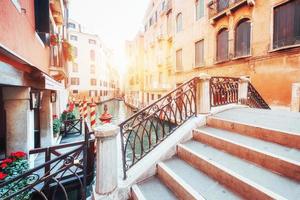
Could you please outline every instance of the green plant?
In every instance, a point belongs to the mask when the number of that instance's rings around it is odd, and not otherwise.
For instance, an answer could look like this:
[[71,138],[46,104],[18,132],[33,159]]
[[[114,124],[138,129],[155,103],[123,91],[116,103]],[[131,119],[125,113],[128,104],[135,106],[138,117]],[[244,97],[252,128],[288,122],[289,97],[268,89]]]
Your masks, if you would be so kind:
[[53,122],[53,132],[54,134],[59,133],[62,125],[60,120],[58,119],[54,119]]
[[[24,173],[29,169],[29,165],[27,160],[26,159],[26,153],[20,151],[11,154],[10,157],[2,161],[0,165],[0,183],[3,182],[7,181],[19,175]],[[4,187],[0,188],[0,197],[2,198],[7,197],[12,194],[22,189],[36,180],[37,179],[31,176],[27,176],[10,184],[5,185]],[[31,193],[30,191],[24,191],[24,192],[14,197],[14,199],[30,199]]]
[[62,123],[63,122],[69,120],[75,120],[76,118],[75,113],[74,115],[73,111],[68,111],[66,110],[62,113],[61,118]]

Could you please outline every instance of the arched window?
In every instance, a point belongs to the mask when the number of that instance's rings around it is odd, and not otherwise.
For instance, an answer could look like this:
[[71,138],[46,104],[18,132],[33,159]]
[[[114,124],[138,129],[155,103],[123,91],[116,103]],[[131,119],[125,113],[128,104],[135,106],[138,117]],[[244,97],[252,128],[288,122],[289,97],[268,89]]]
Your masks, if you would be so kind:
[[226,28],[224,28],[220,30],[217,35],[217,61],[223,61],[228,60],[228,29]]
[[250,49],[251,31],[251,23],[249,19],[242,19],[238,24],[236,27],[235,34],[235,56],[238,57],[248,55],[250,54]]
[[176,18],[176,32],[178,32],[182,31],[183,28],[183,24],[182,13],[179,13]]

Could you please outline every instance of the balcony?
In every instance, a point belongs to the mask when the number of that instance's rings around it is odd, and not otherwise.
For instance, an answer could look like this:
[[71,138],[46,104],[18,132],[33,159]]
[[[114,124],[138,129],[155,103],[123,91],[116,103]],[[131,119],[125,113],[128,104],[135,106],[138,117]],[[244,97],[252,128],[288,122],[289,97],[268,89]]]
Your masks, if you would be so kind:
[[64,67],[64,62],[62,54],[61,46],[51,46],[50,49],[51,54],[50,59],[50,66],[49,68],[50,74],[55,80],[59,81],[64,80],[67,76],[67,71],[65,65]]
[[64,5],[63,1],[59,0],[50,0],[50,8],[53,18],[55,22],[58,26],[63,24],[64,14]]
[[244,6],[254,6],[255,4],[255,0],[213,0],[208,3],[209,12],[209,16],[211,24],[213,24],[218,20],[223,17],[229,15],[233,12]]

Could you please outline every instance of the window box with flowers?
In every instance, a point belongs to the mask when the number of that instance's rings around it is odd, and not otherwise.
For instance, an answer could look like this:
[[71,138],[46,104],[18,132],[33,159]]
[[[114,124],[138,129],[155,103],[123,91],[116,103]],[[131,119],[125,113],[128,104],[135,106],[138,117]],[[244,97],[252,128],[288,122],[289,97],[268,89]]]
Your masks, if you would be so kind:
[[65,39],[62,43],[63,49],[63,54],[64,56],[67,61],[73,61],[74,59],[74,55],[73,46],[67,41]]
[[56,34],[51,34],[50,39],[50,45],[53,46],[57,46],[59,42],[58,35]]
[[[11,153],[11,155],[7,158],[4,160],[0,161],[0,184],[4,183],[9,180],[28,171],[29,167],[29,166],[28,162],[26,158],[27,154],[21,151],[20,151],[18,152]],[[7,197],[12,194],[22,189],[33,182],[32,177],[27,177],[16,183],[14,182],[10,184],[5,185],[5,186],[0,188],[0,199]],[[26,191],[16,196],[15,199],[21,198],[24,199],[30,199],[31,193]]]

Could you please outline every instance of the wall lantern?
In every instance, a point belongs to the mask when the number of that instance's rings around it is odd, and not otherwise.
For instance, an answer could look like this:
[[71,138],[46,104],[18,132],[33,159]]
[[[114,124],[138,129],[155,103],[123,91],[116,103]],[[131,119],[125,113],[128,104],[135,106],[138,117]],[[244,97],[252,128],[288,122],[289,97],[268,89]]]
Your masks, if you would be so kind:
[[50,95],[50,101],[51,103],[55,103],[57,99],[57,95],[56,91],[51,91],[51,95],[50,93],[51,97]]
[[39,109],[41,108],[42,100],[43,92],[35,90],[32,90],[30,93],[30,108],[31,110],[35,109]]

